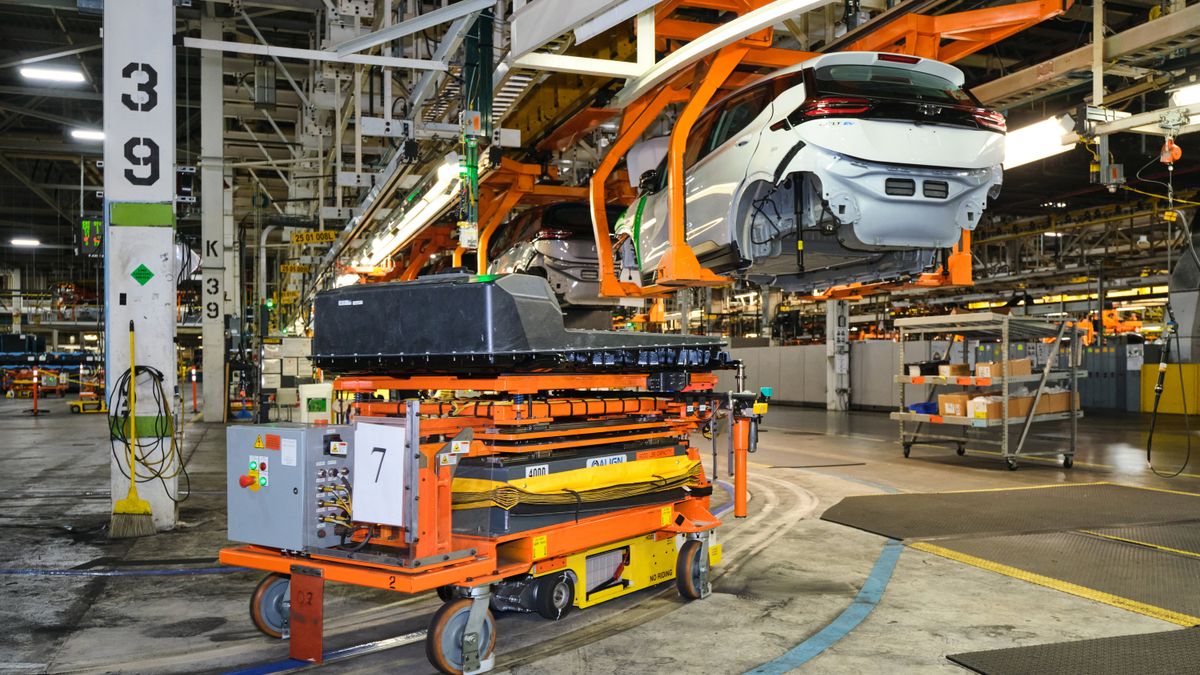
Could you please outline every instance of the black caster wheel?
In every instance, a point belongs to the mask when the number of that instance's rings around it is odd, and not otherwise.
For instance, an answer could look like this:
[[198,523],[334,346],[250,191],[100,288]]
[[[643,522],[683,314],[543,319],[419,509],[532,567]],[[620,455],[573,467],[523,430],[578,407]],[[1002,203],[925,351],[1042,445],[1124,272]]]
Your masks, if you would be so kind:
[[537,581],[534,605],[537,612],[543,618],[554,621],[564,618],[570,611],[573,605],[574,595],[574,585],[569,575],[559,572],[540,577]]
[[274,573],[267,575],[259,584],[250,598],[250,613],[251,619],[256,628],[266,635],[273,638],[282,638],[288,625],[290,612],[290,576]]
[[959,456],[963,456],[966,454],[966,450],[965,445],[959,444],[956,449],[956,454]]
[[701,557],[703,553],[703,546],[701,542],[693,539],[688,541],[681,547],[677,561],[676,578],[677,590],[685,600],[695,600],[701,598],[704,585],[706,581],[703,577],[701,569]]
[[444,585],[446,586],[441,586],[436,589],[437,596],[444,602],[449,602],[455,598],[454,587],[450,585]]
[[[432,665],[440,671],[449,675],[461,675],[463,663],[462,642],[473,600],[469,598],[459,598],[446,603],[435,614],[430,624],[425,642],[427,657]],[[481,650],[480,659],[485,659],[493,653],[497,635],[494,618],[490,610],[486,613],[481,638],[481,643],[488,646]]]
[[1006,459],[1005,462],[1008,470],[1013,471],[1017,470],[1018,466],[1016,461],[1012,459]]
[[906,443],[902,445],[902,449],[903,455],[906,459],[910,456],[911,448],[911,444]]
[[1062,464],[1063,469],[1069,469],[1073,467],[1073,457],[1068,455],[1063,457]]

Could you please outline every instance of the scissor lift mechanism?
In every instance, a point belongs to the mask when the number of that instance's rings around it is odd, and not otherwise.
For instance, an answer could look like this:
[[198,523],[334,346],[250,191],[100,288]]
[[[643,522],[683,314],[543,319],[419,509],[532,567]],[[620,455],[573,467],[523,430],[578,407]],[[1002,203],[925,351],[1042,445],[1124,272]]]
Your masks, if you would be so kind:
[[[714,368],[730,367],[711,339],[562,330],[554,327],[543,335],[547,317],[538,315],[554,297],[544,280],[513,276],[484,281],[420,282],[339,289],[371,304],[370,291],[410,293],[396,302],[414,304],[420,293],[460,293],[447,296],[467,305],[483,285],[512,289],[487,296],[489,305],[504,314],[508,297],[520,303],[539,292],[546,301],[512,311],[521,318],[507,333],[522,340],[558,339],[564,346],[556,368],[544,368],[543,355],[530,362],[510,351],[490,354],[485,366],[464,340],[444,340],[459,353],[358,357],[360,345],[346,346],[343,356],[321,356],[320,322],[314,348],[316,361],[349,373],[335,380],[335,389],[349,407],[345,415],[364,421],[403,416],[417,454],[405,492],[413,522],[407,527],[355,522],[351,542],[371,541],[370,554],[335,550],[292,552],[250,544],[221,550],[221,562],[270,572],[252,597],[252,618],[263,629],[254,607],[273,586],[287,580],[290,606],[287,624],[292,658],[321,662],[323,584],[326,580],[413,594],[437,589],[446,603],[434,616],[425,640],[430,661],[443,672],[483,672],[492,668],[496,627],[488,607],[496,584],[510,580],[529,581],[563,573],[583,555],[624,543],[673,551],[676,538],[684,539],[675,568],[649,578],[655,583],[674,577],[683,597],[694,600],[708,594],[709,564],[720,556],[709,548],[710,532],[722,522],[709,510],[712,481],[702,472],[682,498],[672,497],[579,517],[559,524],[489,537],[454,530],[453,480],[457,464],[468,458],[577,449],[634,441],[686,446],[687,460],[698,462],[701,452],[689,444],[690,435],[715,422],[719,409],[730,417],[734,478],[734,516],[747,515],[746,461],[766,402],[753,393],[716,393]],[[639,588],[606,589],[605,600]],[[318,320],[333,318],[317,299]],[[372,393],[390,391],[389,400],[377,400]]]

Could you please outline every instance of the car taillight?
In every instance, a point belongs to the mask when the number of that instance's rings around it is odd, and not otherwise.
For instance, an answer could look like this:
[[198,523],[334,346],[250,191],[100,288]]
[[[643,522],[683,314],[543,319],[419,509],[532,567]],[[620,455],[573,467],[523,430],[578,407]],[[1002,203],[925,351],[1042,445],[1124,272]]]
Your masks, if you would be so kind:
[[980,108],[973,111],[973,116],[976,122],[985,128],[1001,132],[1006,132],[1006,121],[1004,116],[998,112]]
[[919,57],[887,53],[882,53],[877,56],[877,61],[882,61],[898,63],[913,64],[919,63],[921,59]]
[[550,239],[557,240],[567,239],[571,237],[571,232],[566,230],[552,229],[541,229],[535,234],[535,239],[540,240],[546,240]]
[[873,105],[868,99],[847,97],[822,97],[807,102],[798,110],[804,118],[827,116],[863,114],[869,110]]

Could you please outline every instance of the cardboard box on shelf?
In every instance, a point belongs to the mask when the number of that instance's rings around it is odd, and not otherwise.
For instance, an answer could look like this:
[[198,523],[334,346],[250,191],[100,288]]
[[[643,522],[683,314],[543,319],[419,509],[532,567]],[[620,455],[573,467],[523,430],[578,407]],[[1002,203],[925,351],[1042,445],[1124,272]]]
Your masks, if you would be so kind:
[[970,397],[966,394],[959,393],[957,394],[943,394],[938,396],[938,410],[940,415],[945,416],[963,417],[967,416],[967,408]]
[[[976,364],[975,377],[998,378],[1003,376],[1002,362],[980,362]],[[1032,359],[1025,358],[1023,359],[1008,360],[1008,376],[1011,377],[1032,375]]]
[[969,365],[965,364],[943,364],[938,366],[938,375],[941,377],[968,376],[970,373]]
[[[987,395],[985,396],[978,396],[970,400],[968,407],[968,416],[978,419],[998,419],[1002,418],[1003,408],[1002,397],[995,395]],[[1028,413],[1033,401],[1032,397],[1017,396],[1009,398],[1009,418],[1016,418],[1025,417]]]
[[[1039,402],[1037,410],[1037,414],[1044,414],[1068,412],[1071,408],[1070,402],[1071,396],[1070,391],[1062,391],[1060,392],[1044,392]],[[1079,409],[1078,396],[1076,396],[1074,409]]]

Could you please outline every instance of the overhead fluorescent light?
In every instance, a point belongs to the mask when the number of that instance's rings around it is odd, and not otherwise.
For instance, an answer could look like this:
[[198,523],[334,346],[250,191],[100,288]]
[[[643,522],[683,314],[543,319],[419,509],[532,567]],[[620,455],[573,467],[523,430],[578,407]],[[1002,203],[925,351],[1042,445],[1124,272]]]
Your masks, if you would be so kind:
[[460,163],[457,153],[448,153],[444,162],[436,171],[437,180],[418,200],[409,207],[395,224],[390,226],[369,245],[369,251],[363,257],[362,263],[373,268],[381,264],[415,236],[453,200],[457,198],[460,182]]
[[1062,237],[1064,233],[1060,232],[1046,232],[1045,231],[1044,236],[1051,237]]
[[37,247],[42,244],[39,240],[31,238],[13,238],[11,241],[12,246],[17,247]]
[[1074,147],[1075,143],[1063,144],[1063,137],[1074,128],[1074,120],[1066,114],[1051,118],[1008,132],[1005,139],[1005,156],[1002,167],[1007,170],[1069,151]]
[[86,129],[71,129],[70,134],[74,139],[93,141],[103,141],[105,137],[104,132],[100,130]]
[[81,83],[85,81],[83,73],[77,70],[33,67],[22,67],[20,70],[21,75],[28,79],[67,83]]
[[1195,84],[1180,88],[1171,94],[1170,99],[1172,106],[1182,106],[1200,103],[1200,84]]

